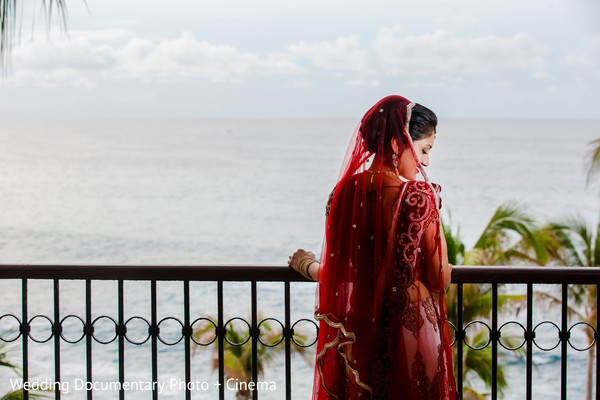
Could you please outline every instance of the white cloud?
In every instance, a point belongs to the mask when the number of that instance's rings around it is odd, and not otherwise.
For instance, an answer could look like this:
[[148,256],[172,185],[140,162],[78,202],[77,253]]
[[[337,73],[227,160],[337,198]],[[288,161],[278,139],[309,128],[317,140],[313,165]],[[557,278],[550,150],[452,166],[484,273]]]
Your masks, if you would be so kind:
[[449,27],[466,26],[470,26],[474,25],[479,22],[477,17],[471,16],[442,16],[433,18],[433,25],[440,27]]
[[536,70],[538,71],[534,71],[531,76],[535,79],[549,79],[554,78],[554,75],[545,70]]
[[334,43],[326,41],[315,43],[308,43],[304,41],[288,46],[290,54],[299,59],[307,59],[311,61],[314,66],[328,70],[365,72],[369,72],[369,54],[367,50],[362,47],[360,40],[357,36],[339,37]]
[[[340,37],[333,41],[311,42],[302,41],[288,46],[284,51],[260,54],[225,44],[216,44],[196,38],[191,32],[184,32],[174,39],[156,40],[138,37],[123,29],[72,31],[69,38],[56,36],[51,42],[41,34],[15,48],[12,61],[13,73],[6,82],[19,84],[58,85],[67,82],[72,85],[90,87],[104,80],[136,80],[146,82],[171,82],[192,79],[205,79],[215,81],[240,82],[252,76],[302,74],[318,68],[328,71],[335,76],[345,78],[346,84],[356,86],[379,86],[379,82],[364,78],[376,72],[374,66],[379,60],[378,74],[411,76],[415,78],[435,74],[440,82],[452,83],[449,79],[463,76],[467,73],[486,73],[501,70],[514,70],[527,73],[535,79],[553,78],[544,61],[545,48],[527,34],[520,33],[510,37],[488,36],[466,38],[443,30],[421,35],[408,35],[400,25],[392,27],[380,29],[371,48],[365,47],[357,35]],[[584,63],[585,59],[571,55],[564,58],[566,64]],[[600,36],[592,40],[600,48]],[[469,18],[457,18],[467,24]],[[311,81],[299,79],[300,85]],[[448,77],[441,80],[440,75]]]
[[447,73],[488,72],[492,70],[503,69],[513,69],[530,70],[534,72],[542,71],[546,68],[543,59],[544,48],[527,34],[520,33],[510,37],[487,36],[476,38],[468,38],[458,37],[448,31],[438,30],[431,34],[402,36],[398,34],[398,27],[390,28],[384,28],[380,30],[373,47],[382,63],[385,73],[391,75],[408,74]]
[[350,80],[346,82],[347,85],[352,86],[368,86],[375,87],[380,85],[380,82],[376,80],[367,81],[360,79],[356,79],[354,80]]
[[198,40],[190,32],[185,32],[175,39],[156,42],[134,37],[121,29],[108,31],[94,31],[72,32],[71,39],[61,38],[49,41],[44,36],[36,37],[14,49],[12,62],[14,74],[9,80],[13,82],[34,82],[45,84],[67,81],[88,86],[99,80],[130,79],[146,81],[176,81],[188,78],[203,78],[218,81],[236,81],[252,75],[295,74],[303,70],[292,61],[290,55],[274,53],[263,56],[250,52],[243,52],[232,46],[212,44],[204,40]]
[[352,86],[364,86],[367,84],[364,80],[358,79],[357,80],[353,80],[347,81],[347,85]]
[[566,65],[573,66],[588,66],[592,65],[592,64],[587,55],[583,54],[569,54],[564,57],[564,62]]
[[68,32],[68,37],[75,38],[84,38],[96,42],[100,42],[113,41],[123,39],[128,39],[132,37],[132,33],[126,30],[122,29],[104,29],[102,30],[73,30]]
[[315,85],[312,82],[303,80],[305,81],[298,81],[294,83],[295,86],[300,87],[309,87]]

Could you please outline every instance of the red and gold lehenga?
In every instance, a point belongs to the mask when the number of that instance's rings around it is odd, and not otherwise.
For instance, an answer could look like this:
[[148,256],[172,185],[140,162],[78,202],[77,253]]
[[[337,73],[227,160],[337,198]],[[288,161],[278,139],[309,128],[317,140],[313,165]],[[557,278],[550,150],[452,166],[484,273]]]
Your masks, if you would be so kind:
[[[439,216],[439,187],[430,183],[418,162],[413,148],[412,153],[423,179],[406,181],[384,170],[381,160],[367,150],[361,131],[365,126],[378,126],[383,130],[395,127],[412,150],[412,142],[407,132],[413,103],[399,96],[391,96],[382,100],[367,113],[353,136],[340,177],[329,201],[326,235],[321,258],[315,317],[320,320],[313,399],[364,399],[437,400],[456,399],[444,290],[442,259],[442,234]],[[436,258],[439,273],[432,273]]]

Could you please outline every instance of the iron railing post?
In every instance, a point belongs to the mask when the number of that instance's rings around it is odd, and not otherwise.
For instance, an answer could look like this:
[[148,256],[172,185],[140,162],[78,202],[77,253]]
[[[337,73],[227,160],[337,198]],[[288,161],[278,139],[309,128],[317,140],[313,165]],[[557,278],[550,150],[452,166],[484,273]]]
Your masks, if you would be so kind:
[[465,338],[465,334],[463,316],[463,283],[457,283],[457,324],[455,332],[455,342],[457,347],[456,366],[457,391],[461,399],[463,396],[463,351],[464,351],[463,347]]
[[[259,335],[257,324],[258,326],[257,317],[257,282],[252,280],[251,285],[251,328],[250,332],[251,336],[252,356],[252,382],[256,383],[258,380],[258,333]],[[255,386],[252,391],[253,400],[258,400],[258,391]]]
[[124,282],[121,278],[118,282],[118,327],[117,331],[118,339],[119,381],[119,400],[125,400],[125,392],[124,388],[125,376],[125,338],[126,332],[124,316]]
[[561,328],[560,336],[561,346],[561,400],[567,400],[567,355],[569,335],[568,332],[568,284],[562,284],[562,297]]
[[[85,326],[86,346],[86,379],[87,377],[86,385],[93,382],[93,371],[92,373],[93,360],[92,337],[94,328],[92,322],[92,290],[91,279],[86,279],[85,293],[86,299],[86,322]],[[87,400],[93,400],[93,388],[86,387],[87,391]]]
[[526,318],[527,320],[526,324],[527,324],[525,335],[526,345],[526,400],[532,400],[533,371],[533,341],[534,337],[533,326],[533,286],[530,282],[527,286],[527,314]]
[[218,355],[219,363],[218,367],[219,391],[219,399],[224,400],[225,396],[224,361],[225,360],[224,353],[224,342],[226,334],[224,327],[223,293],[223,281],[219,279],[217,286],[217,292],[218,300],[217,298],[218,308],[218,319],[216,333],[217,338],[218,342]]
[[[54,299],[54,320],[52,330],[54,337],[55,378],[55,382],[61,383],[61,370],[60,366],[61,362],[60,360],[61,350],[60,341],[61,337],[60,310],[60,288],[58,279],[54,279],[53,285]],[[55,400],[61,400],[61,391],[59,388],[55,388]]]
[[182,331],[184,343],[185,372],[186,394],[185,396],[186,400],[191,400],[191,389],[189,384],[191,380],[191,339],[193,334],[193,330],[191,326],[190,309],[190,280],[185,280],[183,284],[184,288],[184,325]]
[[[28,318],[28,279],[22,279],[22,320],[20,328],[20,332],[22,336],[23,378],[23,382],[28,382],[29,378],[29,372],[28,341],[30,329]],[[29,400],[29,392],[27,388],[23,388],[23,396],[24,400]]]
[[493,282],[492,287],[492,329],[490,333],[491,338],[492,352],[492,397],[491,395],[492,400],[497,400],[498,382],[497,378],[498,366],[497,360],[498,350],[498,343],[500,335],[498,331],[498,284]]

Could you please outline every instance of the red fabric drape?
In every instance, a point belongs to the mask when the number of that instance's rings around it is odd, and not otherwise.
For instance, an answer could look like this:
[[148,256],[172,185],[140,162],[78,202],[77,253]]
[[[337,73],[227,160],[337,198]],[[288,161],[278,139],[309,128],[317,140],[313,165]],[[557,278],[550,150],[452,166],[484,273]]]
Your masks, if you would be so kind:
[[[315,317],[320,321],[313,399],[456,399],[444,291],[444,280],[442,268],[442,233],[439,217],[438,186],[430,184],[416,157],[408,132],[412,103],[401,96],[391,96],[383,99],[367,112],[353,136],[336,186],[330,200],[318,285]],[[378,129],[392,133],[410,148],[417,168],[423,177],[419,180],[404,181],[384,170],[382,158],[367,151],[365,129]],[[384,152],[386,135],[380,134],[377,145],[378,153]]]

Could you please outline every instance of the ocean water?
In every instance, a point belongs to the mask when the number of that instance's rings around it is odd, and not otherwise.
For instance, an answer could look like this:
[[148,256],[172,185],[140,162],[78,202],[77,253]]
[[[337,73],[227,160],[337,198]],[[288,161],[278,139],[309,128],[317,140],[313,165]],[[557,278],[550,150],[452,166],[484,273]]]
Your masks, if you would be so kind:
[[[289,254],[299,247],[319,253],[323,233],[324,205],[335,181],[356,120],[280,120],[68,121],[2,121],[0,141],[0,263],[89,264],[285,264]],[[584,171],[589,142],[600,137],[600,121],[484,120],[447,120],[440,123],[428,173],[432,181],[442,184],[443,211],[451,210],[453,225],[459,225],[467,248],[472,246],[497,207],[505,201],[518,201],[542,221],[559,220],[574,214],[584,215],[590,226],[598,221],[600,205],[599,186],[586,187]],[[537,354],[536,390],[548,391],[546,398],[558,396],[559,352]],[[95,380],[116,381],[116,343],[94,346]],[[128,379],[150,380],[150,347],[129,345],[126,354]],[[160,346],[160,379],[166,382],[183,374],[183,345]],[[260,284],[259,307],[265,316],[283,320],[282,285]],[[311,355],[294,357],[293,398],[308,398],[312,381]],[[249,315],[249,284],[226,285],[226,313],[229,317]],[[94,315],[116,315],[116,283],[93,283]],[[292,287],[292,319],[310,318],[314,302],[314,284],[299,284]],[[51,316],[52,282],[34,281],[30,283],[30,315],[41,314]],[[62,371],[64,379],[86,378],[81,366],[85,358],[84,346],[63,344]],[[84,314],[82,282],[62,282],[61,315]],[[128,314],[149,317],[149,285],[142,282],[127,284]],[[159,283],[159,314],[181,315],[182,285]],[[198,284],[193,287],[194,315],[215,315],[216,301],[213,284]],[[582,396],[586,354],[570,352],[569,379],[570,399]],[[32,374],[52,377],[52,342],[32,346]],[[19,311],[20,286],[0,281],[0,314]],[[192,364],[195,378],[214,383],[216,376],[210,369],[211,349],[197,349]],[[277,383],[277,390],[261,393],[261,399],[281,399],[284,391],[280,354],[264,374]],[[514,381],[504,398],[523,399],[523,374],[519,361],[510,361],[509,375]],[[0,394],[8,391],[10,373],[0,370]],[[110,338],[111,324],[105,319],[97,334]],[[194,392],[194,398],[214,398],[215,390]],[[165,391],[160,398],[183,398],[180,390]],[[149,392],[131,391],[127,398],[148,398]],[[96,398],[114,398],[114,392],[99,390]],[[44,332],[45,322],[38,318],[35,332]],[[73,391],[64,398],[83,398],[85,393]],[[75,320],[70,320],[70,333],[80,329]],[[6,318],[0,321],[0,329],[9,325]],[[13,354],[18,360],[19,346],[14,345]]]

